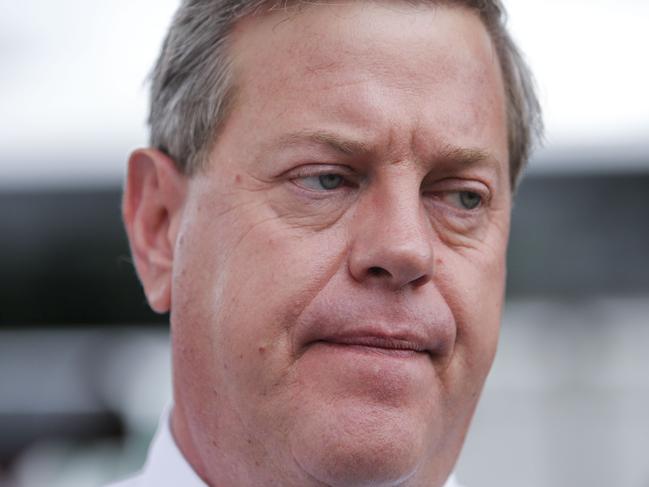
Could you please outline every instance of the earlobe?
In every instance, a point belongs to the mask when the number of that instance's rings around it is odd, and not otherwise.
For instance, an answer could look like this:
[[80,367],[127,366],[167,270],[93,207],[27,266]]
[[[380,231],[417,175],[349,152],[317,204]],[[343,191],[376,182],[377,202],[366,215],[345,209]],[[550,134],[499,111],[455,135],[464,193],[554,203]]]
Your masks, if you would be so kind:
[[178,170],[173,160],[160,151],[153,149],[139,149],[132,153],[128,163],[128,170],[123,198],[122,213],[136,269],[149,303],[153,310],[161,313],[169,311],[171,303],[171,284],[175,243],[186,194],[187,177]]

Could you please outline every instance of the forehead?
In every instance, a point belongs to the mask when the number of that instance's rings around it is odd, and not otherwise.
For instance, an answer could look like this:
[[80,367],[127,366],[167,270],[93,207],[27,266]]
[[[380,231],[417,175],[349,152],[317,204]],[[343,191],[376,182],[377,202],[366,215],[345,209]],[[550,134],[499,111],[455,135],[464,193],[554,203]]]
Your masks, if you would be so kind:
[[481,141],[499,139],[498,155],[506,159],[504,92],[498,60],[489,35],[477,14],[465,8],[401,3],[374,3],[360,1],[333,5],[325,4],[295,7],[244,19],[233,32],[232,51],[234,77],[238,93],[235,110],[254,107],[253,112],[278,119],[277,131],[292,119],[297,126],[318,129],[325,122],[366,139],[375,136],[387,144],[391,134],[408,131],[423,144],[475,145]]

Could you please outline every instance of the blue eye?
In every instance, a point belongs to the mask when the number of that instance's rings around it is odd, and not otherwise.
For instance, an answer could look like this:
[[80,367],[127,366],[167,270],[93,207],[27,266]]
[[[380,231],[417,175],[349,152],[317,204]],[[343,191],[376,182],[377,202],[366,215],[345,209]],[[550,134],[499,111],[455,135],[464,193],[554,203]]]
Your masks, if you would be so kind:
[[317,190],[334,190],[341,186],[344,182],[343,176],[331,173],[332,174],[324,174],[317,176],[310,176],[298,178],[307,189]]
[[471,210],[477,208],[482,202],[482,197],[478,194],[474,192],[468,191],[463,191],[459,193],[459,198],[462,205],[465,209]]
[[465,210],[473,210],[479,207],[483,203],[483,199],[481,195],[475,192],[471,191],[455,191],[447,193],[446,197],[447,201],[451,203],[455,207]]

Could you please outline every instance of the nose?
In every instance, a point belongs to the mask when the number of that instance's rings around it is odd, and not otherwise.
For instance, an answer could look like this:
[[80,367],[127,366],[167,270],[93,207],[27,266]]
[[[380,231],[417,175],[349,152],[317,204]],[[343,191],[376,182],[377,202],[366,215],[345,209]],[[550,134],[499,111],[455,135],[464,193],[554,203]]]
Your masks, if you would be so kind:
[[410,286],[419,287],[432,279],[434,258],[433,251],[433,243],[434,237],[432,228],[417,191],[410,195],[404,192],[388,196],[384,194],[375,196],[361,206],[354,219],[353,240],[349,257],[349,270],[354,279],[359,282],[384,286],[397,290]]

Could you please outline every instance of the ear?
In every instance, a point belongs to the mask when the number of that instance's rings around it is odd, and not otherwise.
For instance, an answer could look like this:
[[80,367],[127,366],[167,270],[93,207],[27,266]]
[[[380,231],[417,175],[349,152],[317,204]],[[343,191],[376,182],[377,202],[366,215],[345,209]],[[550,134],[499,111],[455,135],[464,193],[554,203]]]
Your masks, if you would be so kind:
[[187,177],[178,170],[173,160],[160,151],[152,149],[140,149],[132,153],[128,163],[128,170],[122,205],[123,216],[132,254],[138,275],[151,308],[159,314],[169,311],[171,303],[171,289],[174,249],[187,189]]

